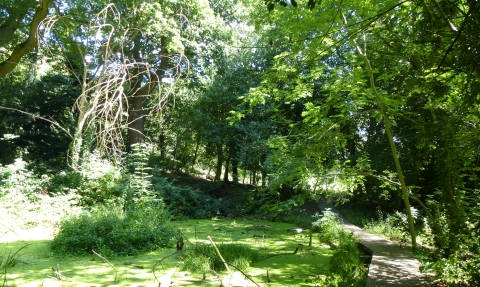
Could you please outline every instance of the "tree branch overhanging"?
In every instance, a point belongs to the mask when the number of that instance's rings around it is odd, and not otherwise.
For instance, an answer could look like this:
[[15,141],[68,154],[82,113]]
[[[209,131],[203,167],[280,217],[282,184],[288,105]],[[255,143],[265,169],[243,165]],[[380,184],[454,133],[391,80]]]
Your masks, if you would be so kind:
[[19,63],[23,56],[32,50],[37,46],[38,40],[38,28],[42,22],[48,14],[50,5],[51,5],[51,0],[40,0],[39,4],[33,17],[29,30],[29,34],[28,39],[16,46],[8,59],[0,63],[0,77],[3,77],[13,71]]

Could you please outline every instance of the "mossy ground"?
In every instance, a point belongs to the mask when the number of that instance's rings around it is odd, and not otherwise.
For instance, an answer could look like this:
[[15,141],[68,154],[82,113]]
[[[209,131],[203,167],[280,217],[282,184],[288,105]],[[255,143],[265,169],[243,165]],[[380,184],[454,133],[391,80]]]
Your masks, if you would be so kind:
[[[17,236],[9,237],[8,234],[0,238],[0,255],[7,256],[26,246],[15,256],[16,262],[15,266],[6,268],[6,275],[0,277],[0,287],[6,282],[5,286],[96,286],[160,286],[171,284],[178,286],[220,286],[216,276],[209,274],[202,282],[202,274],[193,274],[182,270],[178,257],[169,255],[176,253],[175,249],[162,249],[136,256],[127,257],[107,258],[115,266],[116,272],[98,256],[92,255],[80,257],[59,257],[50,253],[48,236],[41,236],[37,229],[35,232],[23,234],[20,241]],[[290,224],[248,220],[214,219],[210,220],[189,220],[172,222],[181,232],[190,243],[186,243],[184,248],[189,248],[190,244],[204,243],[208,244],[208,235],[217,243],[238,243],[245,244],[264,253],[263,259],[244,271],[248,275],[260,286],[314,286],[316,278],[326,272],[331,254],[329,247],[320,246],[317,236],[313,235],[313,245],[309,247],[309,230],[299,233],[292,231],[296,226]],[[57,279],[54,272],[57,266],[66,278],[62,280]],[[144,268],[123,264],[128,261]],[[252,282],[247,280],[243,283],[254,286]],[[298,246],[298,252],[293,253]],[[267,279],[267,269],[269,274]]]

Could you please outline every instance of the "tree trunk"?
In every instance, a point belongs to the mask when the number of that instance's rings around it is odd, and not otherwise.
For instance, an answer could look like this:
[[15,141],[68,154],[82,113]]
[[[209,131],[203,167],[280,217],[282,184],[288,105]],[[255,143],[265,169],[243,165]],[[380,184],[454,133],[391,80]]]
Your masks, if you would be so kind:
[[225,163],[225,168],[223,181],[224,183],[228,183],[229,181],[228,174],[229,176],[229,168],[231,157],[232,156],[228,156]]
[[267,180],[267,171],[265,166],[266,158],[266,154],[263,154],[261,157],[261,164],[260,162],[262,181],[262,187],[266,186]]
[[175,170],[178,168],[176,167],[177,155],[179,142],[179,138],[178,133],[175,138],[175,141],[173,149],[173,155],[172,153],[173,159],[173,166],[171,167],[174,171]]
[[[82,154],[84,137],[85,133],[85,127],[87,127],[88,129],[89,123],[95,115],[95,112],[98,106],[100,95],[98,91],[100,84],[92,93],[92,97],[90,100],[88,97],[89,92],[87,80],[87,69],[84,69],[82,83],[82,92],[77,101],[78,114],[77,121],[77,125],[72,140],[70,147],[69,154],[69,161],[71,166],[74,170],[78,170],[80,163],[80,159]],[[100,83],[105,76],[104,73],[106,68],[103,68],[99,80]],[[84,65],[86,68],[86,64],[84,61]]]
[[[6,165],[10,164],[14,162],[13,157],[13,151],[12,144],[10,140],[0,140],[0,147],[1,153],[0,160],[0,164]],[[0,125],[0,139],[3,138],[6,131],[5,127],[2,125]],[[0,116],[0,123],[1,121],[1,114]]]
[[194,155],[192,160],[192,164],[191,166],[192,170],[193,170],[197,160],[199,148],[200,147],[201,137],[199,136],[197,136],[197,139],[195,149]]
[[437,113],[438,125],[443,128],[439,141],[440,145],[437,148],[439,152],[437,164],[438,176],[445,206],[448,224],[448,246],[441,246],[444,248],[446,257],[458,251],[459,247],[462,243],[458,236],[465,233],[467,217],[464,208],[461,207],[465,205],[465,196],[460,186],[462,182],[461,173],[458,167],[465,163],[461,160],[462,156],[457,154],[459,149],[456,149],[464,143],[458,143],[457,136],[457,130],[450,125],[447,114],[443,112]]
[[236,158],[232,158],[232,174],[233,182],[234,184],[238,184],[239,182],[238,163],[238,160]]
[[[129,122],[128,126],[129,142],[130,147],[135,144],[140,144],[145,142],[145,134],[144,123],[146,115],[145,108],[145,104],[146,100],[157,86],[164,76],[167,69],[170,63],[168,56],[164,55],[161,60],[160,67],[154,72],[150,74],[146,71],[143,71],[140,67],[134,70],[135,75],[131,82],[131,92],[128,97],[130,101],[129,110]],[[142,48],[141,37],[134,38],[134,49],[132,50],[135,60],[141,63],[143,62],[140,51],[140,46]],[[162,51],[166,46],[166,37],[161,37],[161,43]],[[147,80],[147,84],[143,84],[146,75],[151,79],[155,80]]]
[[129,144],[130,147],[135,144],[140,144],[144,143],[145,139],[144,120],[145,116],[144,111],[144,104],[146,99],[148,95],[138,92],[131,97],[131,101],[129,107],[129,122],[128,126]]
[[216,144],[217,148],[217,162],[215,178],[215,182],[220,182],[221,175],[223,163],[223,146],[220,142]]
[[252,185],[257,185],[257,178],[256,173],[257,173],[256,169],[253,168],[251,171],[251,176],[252,180],[251,181]]
[[165,157],[166,151],[165,147],[166,143],[166,137],[162,129],[162,131],[159,136],[158,143],[159,144],[160,156],[162,159],[162,161]]
[[376,89],[373,75],[373,71],[367,56],[363,53],[361,49],[355,41],[357,51],[364,61],[366,65],[369,78],[370,86],[380,110],[385,126],[385,130],[387,134],[396,168],[400,183],[404,202],[405,205],[412,243],[412,248],[415,249],[416,247],[416,234],[414,224],[414,220],[411,211],[409,200],[409,194],[406,188],[402,167],[401,167],[397,151],[392,132],[391,125],[386,108],[381,98]]

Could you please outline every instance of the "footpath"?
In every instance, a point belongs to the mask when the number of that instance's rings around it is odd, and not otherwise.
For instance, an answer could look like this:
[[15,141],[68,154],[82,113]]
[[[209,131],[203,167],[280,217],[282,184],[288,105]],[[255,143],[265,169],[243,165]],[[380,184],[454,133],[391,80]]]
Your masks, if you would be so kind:
[[418,260],[414,258],[412,253],[409,249],[403,248],[392,242],[373,234],[367,232],[356,226],[351,224],[341,216],[332,204],[328,204],[324,202],[320,202],[319,207],[321,211],[329,210],[337,214],[342,222],[342,226],[360,238],[361,243],[365,246],[372,255],[372,260],[369,267],[367,282],[365,287],[388,287],[392,286],[405,287],[412,287],[429,286],[428,276],[419,271],[420,264]]

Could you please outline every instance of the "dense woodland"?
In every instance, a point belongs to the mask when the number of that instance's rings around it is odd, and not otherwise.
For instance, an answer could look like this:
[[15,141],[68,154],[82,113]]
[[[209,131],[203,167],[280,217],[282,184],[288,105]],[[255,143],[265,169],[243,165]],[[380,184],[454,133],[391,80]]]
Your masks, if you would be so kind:
[[[148,196],[153,170],[210,176],[217,183],[248,184],[256,187],[256,193],[281,205],[288,202],[334,198],[341,204],[369,213],[402,214],[400,222],[415,248],[420,228],[429,238],[420,244],[431,246],[433,260],[447,266],[458,284],[479,283],[480,155],[480,6],[476,0],[383,0],[353,1],[331,0],[115,0],[111,1],[55,0],[0,0],[0,164],[4,167],[21,161],[37,176],[54,177],[60,174],[78,175],[80,183],[93,155],[129,172]],[[136,156],[143,163],[133,168],[128,159]],[[61,191],[47,190],[52,196]]]

